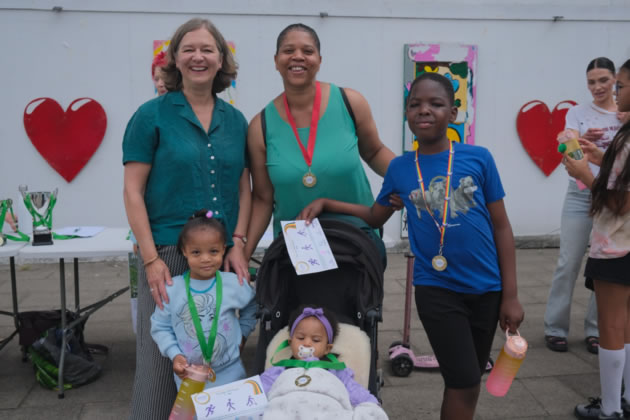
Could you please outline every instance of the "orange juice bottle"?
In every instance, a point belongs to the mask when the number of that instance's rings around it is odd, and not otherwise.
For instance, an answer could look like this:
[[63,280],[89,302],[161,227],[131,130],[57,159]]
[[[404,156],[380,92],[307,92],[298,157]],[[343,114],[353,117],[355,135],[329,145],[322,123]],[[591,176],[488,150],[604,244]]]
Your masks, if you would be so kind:
[[169,418],[169,420],[191,420],[195,418],[195,410],[191,395],[204,391],[206,380],[208,379],[209,367],[205,366],[192,365],[186,368],[186,376],[182,382]]
[[504,396],[509,389],[525,357],[528,345],[525,339],[521,337],[517,330],[517,335],[510,336],[508,331],[506,331],[507,340],[494,366],[491,371],[486,383],[486,387],[489,393],[495,396]]
[[567,129],[560,132],[557,137],[558,142],[560,143],[558,147],[558,151],[563,154],[569,155],[572,159],[578,160],[582,159],[584,156],[583,152],[577,138],[577,134],[572,130]]

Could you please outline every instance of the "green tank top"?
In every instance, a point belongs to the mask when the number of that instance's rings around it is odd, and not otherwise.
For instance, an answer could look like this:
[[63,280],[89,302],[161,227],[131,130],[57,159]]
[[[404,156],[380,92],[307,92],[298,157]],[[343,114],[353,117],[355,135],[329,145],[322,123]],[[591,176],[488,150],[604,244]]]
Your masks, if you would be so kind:
[[[317,138],[312,161],[311,171],[317,178],[317,184],[311,188],[304,187],[302,178],[308,169],[290,124],[282,120],[272,100],[265,109],[267,162],[268,173],[274,188],[274,203],[273,218],[274,238],[280,233],[280,221],[293,220],[305,206],[318,198],[327,198],[369,206],[375,201],[359,155],[358,141],[353,120],[349,114],[338,87],[331,84],[328,104],[318,123]],[[308,139],[310,127],[298,128],[298,132],[304,147],[308,147]]]

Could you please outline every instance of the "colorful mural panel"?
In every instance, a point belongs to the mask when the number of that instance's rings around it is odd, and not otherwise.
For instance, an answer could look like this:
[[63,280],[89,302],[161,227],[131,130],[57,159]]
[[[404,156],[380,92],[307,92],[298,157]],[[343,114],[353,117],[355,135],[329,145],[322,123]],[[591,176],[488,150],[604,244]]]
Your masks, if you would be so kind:
[[[476,74],[477,46],[473,45],[451,44],[406,44],[404,48],[404,73],[403,102],[407,97],[411,83],[416,77],[425,72],[435,72],[443,75],[451,80],[455,93],[455,104],[459,110],[456,121],[450,125],[447,134],[451,140],[474,145],[475,110],[476,102]],[[413,135],[407,126],[406,119],[403,113],[403,151],[412,150]]]

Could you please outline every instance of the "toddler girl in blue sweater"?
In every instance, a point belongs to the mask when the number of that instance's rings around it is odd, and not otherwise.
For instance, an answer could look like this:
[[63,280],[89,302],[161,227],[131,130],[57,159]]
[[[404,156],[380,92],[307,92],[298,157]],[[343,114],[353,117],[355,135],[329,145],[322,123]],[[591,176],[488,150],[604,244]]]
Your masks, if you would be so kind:
[[240,347],[256,325],[254,291],[246,282],[241,286],[235,274],[218,271],[222,264],[226,246],[226,232],[223,225],[211,211],[201,210],[191,217],[181,231],[177,246],[188,262],[190,270],[180,276],[174,277],[171,286],[165,286],[169,299],[162,310],[157,306],[151,318],[151,334],[162,354],[172,360],[176,383],[179,389],[187,365],[209,365],[211,369],[207,386],[219,386],[247,377],[240,356]]

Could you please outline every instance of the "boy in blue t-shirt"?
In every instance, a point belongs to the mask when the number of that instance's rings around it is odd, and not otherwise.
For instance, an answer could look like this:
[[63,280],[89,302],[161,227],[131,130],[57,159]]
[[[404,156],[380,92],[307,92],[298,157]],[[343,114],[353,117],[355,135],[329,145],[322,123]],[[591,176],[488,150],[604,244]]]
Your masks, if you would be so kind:
[[457,114],[452,83],[447,78],[436,73],[424,73],[412,82],[406,106],[408,126],[417,138],[417,150],[396,158],[390,163],[381,191],[372,207],[321,199],[314,201],[301,212],[298,218],[309,221],[323,211],[354,214],[374,227],[382,226],[394,212],[389,201],[390,194],[399,194],[407,210],[410,245],[415,256],[414,275],[415,296],[419,315],[439,364],[445,387],[440,419],[473,419],[479,393],[481,377],[487,363],[497,323],[515,333],[525,315],[517,296],[514,239],[503,201],[504,193],[493,158],[486,148],[450,142],[446,134],[449,123],[454,121]]

